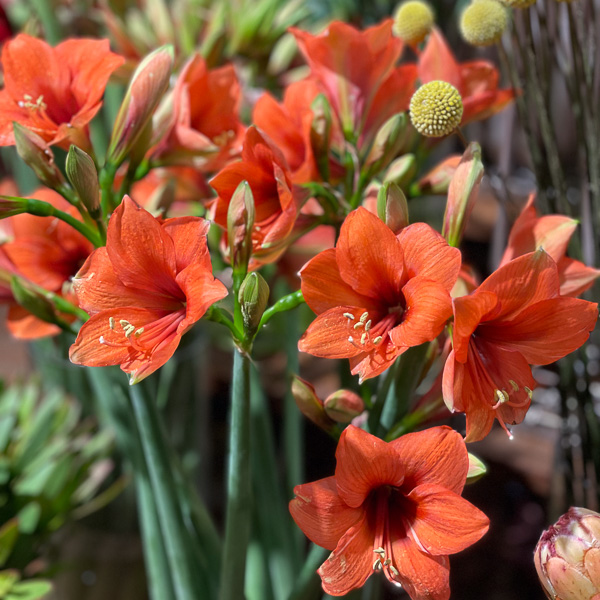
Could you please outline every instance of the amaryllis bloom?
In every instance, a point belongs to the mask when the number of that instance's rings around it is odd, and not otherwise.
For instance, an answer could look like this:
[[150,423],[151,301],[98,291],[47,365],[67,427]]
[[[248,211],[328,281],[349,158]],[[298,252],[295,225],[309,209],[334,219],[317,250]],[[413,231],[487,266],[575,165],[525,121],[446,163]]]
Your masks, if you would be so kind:
[[220,171],[210,182],[218,195],[215,210],[214,221],[222,227],[226,229],[228,207],[235,190],[242,181],[247,181],[254,197],[255,209],[255,217],[252,238],[254,262],[261,263],[274,262],[292,241],[291,237],[304,194],[303,190],[294,189],[288,164],[281,152],[255,127],[250,127],[246,133],[242,153],[242,160],[230,164]]
[[388,580],[402,585],[413,600],[447,600],[450,596],[448,555],[460,552],[480,539],[488,531],[489,521],[485,515],[461,496],[469,467],[466,447],[460,435],[448,427],[435,427],[421,432],[408,434],[387,443],[351,425],[342,433],[336,453],[337,464],[334,476],[294,487],[296,498],[290,502],[290,513],[309,540],[333,552],[319,570],[324,591],[332,596],[341,596],[363,585],[374,572],[383,571]]
[[126,196],[109,221],[106,247],[99,248],[88,259],[73,282],[80,306],[92,316],[82,327],[70,351],[72,363],[90,366],[120,365],[122,370],[130,374],[130,383],[137,383],[167,362],[178,346],[182,335],[201,317],[212,304],[227,295],[226,287],[213,277],[211,263],[206,241],[209,222],[197,217],[184,217],[159,221]]
[[85,147],[88,142],[86,126],[100,109],[105,88],[111,74],[123,63],[123,59],[109,50],[108,40],[74,39],[65,41],[53,48],[43,41],[20,33],[16,38],[6,43],[2,51],[2,65],[4,72],[4,88],[0,93],[0,146],[14,145],[13,122],[17,122],[38,134],[50,145],[58,144],[66,149],[72,143]]
[[460,251],[450,247],[444,239],[427,224],[417,223],[404,228],[397,236],[376,216],[361,207],[349,215],[342,226],[336,247],[322,252],[310,261],[301,271],[301,288],[307,304],[318,316],[300,339],[299,350],[324,358],[349,358],[353,374],[359,374],[362,380],[376,376],[389,367],[397,357],[409,348],[435,339],[442,331],[452,312],[449,293],[457,279],[460,267]]
[[444,400],[450,410],[466,413],[467,441],[479,441],[489,432],[495,419],[506,429],[507,424],[521,423],[528,409],[536,383],[532,375],[530,364],[543,365],[555,362],[584,344],[595,326],[598,315],[597,304],[578,299],[560,296],[557,265],[545,251],[541,250],[515,259],[497,270],[480,285],[474,293],[454,300],[453,350],[445,363],[443,387]]
[[414,65],[395,67],[403,48],[402,42],[392,34],[393,19],[389,19],[362,32],[345,23],[337,21],[332,23],[318,36],[293,28],[291,29],[302,53],[311,68],[311,75],[319,84],[339,118],[342,129],[346,135],[359,135],[371,139],[378,127],[394,114],[407,109],[414,87],[416,72]]
[[534,251],[541,247],[552,257],[557,264],[560,283],[560,295],[576,297],[591,287],[596,279],[600,276],[600,270],[585,265],[580,261],[567,257],[566,253],[570,239],[577,228],[578,222],[574,219],[562,215],[554,214],[539,217],[534,204],[535,196],[531,195],[511,230],[506,250],[502,258],[501,266],[518,256]]
[[553,525],[544,531],[535,549],[534,560],[538,575],[548,598],[552,600],[598,600],[600,596],[600,514],[584,508],[572,507]]
[[241,101],[241,89],[233,65],[228,65],[214,69],[208,69],[204,58],[197,54],[191,57],[183,68],[176,82],[172,98],[172,113],[170,126],[155,152],[156,158],[168,164],[193,164],[204,172],[213,172],[226,165],[240,150],[245,129],[239,119],[239,112]]
[[499,89],[499,73],[495,66],[489,62],[480,60],[458,63],[439,29],[433,28],[430,34],[426,45],[418,60],[418,73],[421,83],[426,83],[437,80],[445,81],[453,85],[460,93],[463,103],[462,125],[472,121],[484,119],[500,111],[510,103],[514,97],[514,91],[510,89]]
[[311,128],[314,116],[311,108],[311,104],[319,93],[319,88],[314,80],[307,79],[293,83],[286,88],[282,104],[278,103],[270,94],[266,93],[259,98],[253,110],[253,123],[270,138],[283,154],[290,168],[294,183],[304,183],[321,179],[318,170],[312,150],[310,136]]

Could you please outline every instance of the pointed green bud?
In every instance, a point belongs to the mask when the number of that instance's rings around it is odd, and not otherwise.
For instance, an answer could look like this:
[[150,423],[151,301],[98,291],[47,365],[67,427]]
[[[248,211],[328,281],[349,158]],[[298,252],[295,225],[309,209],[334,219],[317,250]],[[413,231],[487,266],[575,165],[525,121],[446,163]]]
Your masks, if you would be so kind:
[[139,65],[133,75],[115,121],[107,154],[107,163],[114,166],[120,165],[129,153],[140,135],[145,129],[157,105],[167,90],[174,62],[174,51],[172,46],[168,45],[159,48],[148,55]]
[[478,143],[472,141],[467,148],[452,178],[448,191],[448,196],[444,218],[442,233],[450,245],[456,247],[460,244],[466,223],[471,212],[478,194],[479,186],[484,173],[484,169],[481,159],[481,149]]
[[389,166],[384,176],[383,183],[392,182],[405,190],[413,180],[417,172],[417,163],[414,154],[406,154],[394,160]]
[[295,375],[292,380],[291,392],[298,407],[302,414],[323,430],[330,433],[334,431],[336,426],[334,421],[326,414],[323,403],[318,397],[313,386],[308,382]]
[[311,145],[319,173],[324,181],[329,181],[330,174],[329,163],[329,153],[331,138],[332,117],[331,108],[327,99],[323,94],[319,94],[312,102],[311,107],[314,115],[310,133]]
[[86,152],[71,144],[67,155],[65,167],[67,177],[81,200],[88,211],[93,218],[97,218],[101,216],[100,205],[100,190],[98,180],[98,175],[94,161]]
[[228,241],[229,245],[231,265],[235,269],[242,267],[247,267],[249,261],[252,254],[252,230],[254,225],[255,213],[255,207],[252,191],[247,181],[242,181],[238,186],[231,198],[228,209],[227,220]]
[[241,285],[239,291],[239,300],[242,313],[245,331],[252,336],[256,332],[261,319],[266,308],[267,308],[270,290],[268,285],[264,278],[257,272],[252,272],[247,275]]
[[468,452],[468,459],[469,463],[466,483],[468,484],[473,483],[479,479],[487,473],[487,468],[485,464],[478,458],[474,455]]
[[26,200],[18,197],[4,196],[0,196],[0,219],[2,219],[23,213],[27,211],[27,205]]
[[45,322],[53,323],[57,323],[57,316],[55,310],[54,305],[49,301],[39,292],[24,280],[17,276],[13,276],[11,280],[11,290],[16,302],[32,314]]
[[396,234],[409,224],[409,219],[407,199],[399,186],[392,182],[388,182],[381,186],[378,192],[377,199],[377,213],[381,220]]
[[28,166],[32,168],[39,180],[46,186],[52,189],[56,189],[65,183],[64,177],[54,162],[54,156],[51,150],[43,139],[34,132],[19,124],[14,121],[13,128],[16,148],[19,155]]
[[356,417],[363,413],[365,408],[363,399],[351,390],[341,389],[329,395],[324,402],[324,408],[328,417],[337,422],[345,424],[350,422]]
[[405,113],[398,113],[386,121],[381,127],[377,133],[369,154],[367,156],[365,163],[368,168],[370,173],[374,175],[386,167],[397,155],[405,142],[408,119]]

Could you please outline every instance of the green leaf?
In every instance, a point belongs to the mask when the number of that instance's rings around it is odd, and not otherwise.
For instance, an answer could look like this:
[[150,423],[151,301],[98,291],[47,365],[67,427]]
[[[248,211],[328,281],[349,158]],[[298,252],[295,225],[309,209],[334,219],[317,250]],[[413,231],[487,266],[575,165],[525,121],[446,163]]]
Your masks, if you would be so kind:
[[33,534],[38,526],[41,514],[41,505],[37,502],[30,502],[21,509],[17,515],[19,526],[19,531],[23,534]]
[[10,593],[6,596],[6,600],[39,600],[47,596],[52,590],[52,586],[51,582],[42,580],[33,580],[16,584],[10,591]]
[[6,570],[1,572],[0,573],[0,599],[5,598],[6,594],[12,590],[14,585],[19,581],[20,577],[20,573],[15,570]]
[[8,559],[17,540],[19,535],[18,520],[15,517],[4,524],[0,529],[0,566],[4,565]]

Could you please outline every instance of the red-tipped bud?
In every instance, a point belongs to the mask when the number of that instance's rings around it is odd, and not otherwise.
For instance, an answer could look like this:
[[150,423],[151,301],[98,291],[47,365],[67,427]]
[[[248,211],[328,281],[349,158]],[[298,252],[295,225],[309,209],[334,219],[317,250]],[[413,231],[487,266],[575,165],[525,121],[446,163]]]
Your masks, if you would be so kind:
[[17,197],[5,196],[0,196],[0,219],[6,218],[26,212],[27,209],[25,200],[21,198]]
[[323,94],[319,94],[312,103],[311,108],[314,115],[310,132],[310,137],[311,145],[319,173],[324,181],[328,181],[330,176],[329,167],[329,153],[331,138],[332,117],[329,103]]
[[394,233],[398,233],[409,224],[408,206],[406,198],[399,186],[394,183],[389,182],[384,184],[378,191],[377,200],[377,212],[380,219],[386,223]]
[[92,217],[97,218],[101,216],[100,205],[100,191],[98,179],[98,175],[94,161],[86,152],[72,145],[69,149],[66,160],[65,168],[68,179],[80,198],[82,202]]
[[556,523],[543,533],[535,549],[534,560],[538,575],[548,598],[555,600],[597,600],[600,596],[600,514],[584,508],[571,507]]
[[116,166],[122,163],[131,150],[140,135],[145,129],[158,103],[167,90],[174,60],[174,51],[172,46],[162,46],[144,58],[134,73],[115,121],[107,155],[107,163]]
[[314,388],[311,384],[297,376],[293,376],[291,390],[295,401],[301,413],[319,427],[327,432],[332,432],[336,427],[335,423],[326,413],[323,403],[317,396]]
[[451,246],[457,247],[460,243],[466,223],[478,194],[479,186],[484,173],[484,169],[481,159],[481,149],[478,143],[472,141],[466,150],[452,178],[448,192],[448,196],[442,231],[443,235]]
[[405,113],[398,113],[386,121],[381,127],[377,133],[370,151],[366,159],[365,164],[369,169],[369,173],[373,175],[385,168],[397,155],[404,144],[406,139],[406,135],[408,119]]
[[242,181],[238,186],[233,194],[228,208],[227,221],[228,240],[230,252],[230,260],[233,268],[247,267],[249,261],[252,253],[252,230],[254,225],[255,213],[255,207],[252,191],[247,181]]
[[13,128],[16,148],[19,155],[28,166],[32,168],[38,178],[43,184],[52,189],[56,189],[65,183],[64,177],[54,162],[54,156],[48,145],[42,138],[32,131],[15,122]]
[[334,421],[345,424],[350,422],[356,417],[363,413],[365,408],[363,399],[351,390],[341,389],[329,395],[324,402],[324,408],[328,417]]

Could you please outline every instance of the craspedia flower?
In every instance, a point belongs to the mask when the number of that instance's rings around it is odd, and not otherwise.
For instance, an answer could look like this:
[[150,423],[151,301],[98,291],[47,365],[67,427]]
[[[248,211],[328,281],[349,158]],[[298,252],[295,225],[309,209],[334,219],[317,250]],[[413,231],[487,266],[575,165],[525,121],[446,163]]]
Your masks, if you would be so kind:
[[412,44],[416,44],[422,41],[431,30],[434,23],[434,13],[430,6],[426,3],[419,0],[411,0],[400,5],[397,10],[395,18],[394,30],[397,36],[407,43]]
[[496,0],[478,0],[467,7],[461,16],[460,28],[463,39],[468,43],[475,46],[485,46],[493,44],[499,41],[507,25],[507,14],[505,8]]
[[421,86],[412,96],[409,107],[412,124],[423,135],[429,137],[442,137],[451,133],[457,128],[460,123],[463,112],[462,99],[457,89],[449,83],[444,81],[432,81]]
[[504,5],[511,8],[524,9],[529,7],[535,4],[536,0],[501,0]]

